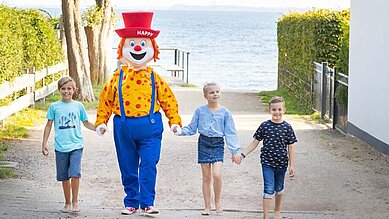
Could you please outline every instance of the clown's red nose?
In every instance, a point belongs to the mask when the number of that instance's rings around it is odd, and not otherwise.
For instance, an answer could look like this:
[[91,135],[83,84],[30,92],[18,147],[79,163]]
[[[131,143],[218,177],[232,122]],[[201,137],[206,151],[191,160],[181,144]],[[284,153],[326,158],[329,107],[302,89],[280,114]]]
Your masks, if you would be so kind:
[[136,51],[141,51],[142,50],[141,46],[137,45],[134,47],[135,52]]

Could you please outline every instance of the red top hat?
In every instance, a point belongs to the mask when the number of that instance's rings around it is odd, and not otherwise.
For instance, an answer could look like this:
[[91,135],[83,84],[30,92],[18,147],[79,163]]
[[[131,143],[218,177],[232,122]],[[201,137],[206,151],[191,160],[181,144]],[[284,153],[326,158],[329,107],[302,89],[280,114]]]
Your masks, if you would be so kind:
[[125,28],[115,30],[118,35],[123,38],[135,37],[144,38],[153,38],[157,37],[160,31],[158,30],[154,30],[150,29],[153,15],[153,12],[123,12],[122,15],[125,27]]

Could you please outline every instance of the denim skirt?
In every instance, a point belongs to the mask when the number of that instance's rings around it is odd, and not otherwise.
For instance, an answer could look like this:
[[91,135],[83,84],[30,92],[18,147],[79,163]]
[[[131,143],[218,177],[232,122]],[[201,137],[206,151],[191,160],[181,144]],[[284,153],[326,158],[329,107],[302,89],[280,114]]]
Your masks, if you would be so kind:
[[224,156],[224,138],[222,137],[208,137],[204,135],[200,134],[198,141],[198,163],[202,164],[204,163],[208,163],[223,162]]

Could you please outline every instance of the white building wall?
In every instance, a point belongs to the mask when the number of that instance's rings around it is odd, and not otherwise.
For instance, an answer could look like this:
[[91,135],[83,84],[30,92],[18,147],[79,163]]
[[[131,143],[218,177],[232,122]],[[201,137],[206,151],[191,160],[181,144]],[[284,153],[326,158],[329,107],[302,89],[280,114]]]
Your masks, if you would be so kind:
[[350,134],[354,135],[368,142],[374,146],[380,148],[389,152],[389,52],[389,0],[351,0],[350,42],[349,97],[348,114],[349,130]]

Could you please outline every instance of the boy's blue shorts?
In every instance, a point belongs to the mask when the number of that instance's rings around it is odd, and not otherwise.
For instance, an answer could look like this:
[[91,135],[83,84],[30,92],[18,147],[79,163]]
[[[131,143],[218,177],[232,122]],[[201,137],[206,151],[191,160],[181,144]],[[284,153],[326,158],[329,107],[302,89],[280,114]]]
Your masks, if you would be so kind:
[[81,176],[81,160],[82,156],[83,148],[79,149],[78,149],[68,152],[63,152],[55,151],[56,156],[56,160],[57,180],[60,181],[64,181],[68,180],[73,177],[77,177],[80,178]]
[[284,190],[284,186],[285,176],[287,169],[286,167],[280,167],[276,168],[265,164],[262,164],[262,172],[263,176],[264,186],[263,198],[267,199],[271,199],[273,196],[275,192],[276,195],[280,195],[282,194]]

